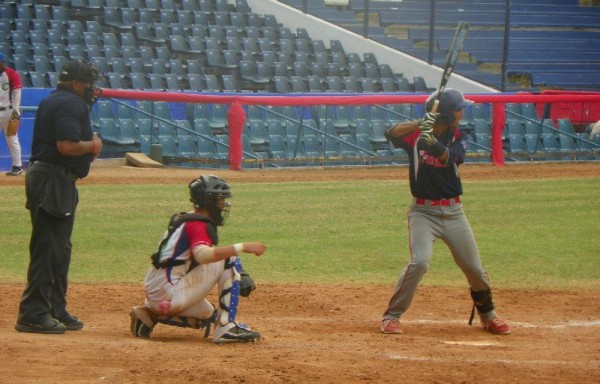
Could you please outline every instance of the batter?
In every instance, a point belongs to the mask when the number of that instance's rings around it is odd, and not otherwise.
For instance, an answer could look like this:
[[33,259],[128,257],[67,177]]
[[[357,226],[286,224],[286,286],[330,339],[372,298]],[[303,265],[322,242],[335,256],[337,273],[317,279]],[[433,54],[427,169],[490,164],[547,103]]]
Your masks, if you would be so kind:
[[[408,214],[409,243],[411,259],[401,275],[382,320],[381,331],[386,334],[397,334],[402,333],[399,320],[402,314],[408,310],[421,280],[427,271],[431,258],[435,239],[442,239],[448,246],[456,263],[461,269],[468,280],[474,305],[469,324],[471,324],[476,307],[483,329],[494,334],[510,334],[510,327],[496,315],[488,276],[482,265],[473,233],[462,206],[460,196],[463,192],[458,167],[464,161],[468,139],[457,127],[463,116],[463,109],[473,104],[458,89],[446,88],[440,96],[437,113],[427,112],[422,120],[396,124],[386,132],[386,137],[395,147],[404,149],[408,154],[410,165],[410,187],[413,198]],[[438,92],[428,98],[425,105],[426,111],[431,111]]]

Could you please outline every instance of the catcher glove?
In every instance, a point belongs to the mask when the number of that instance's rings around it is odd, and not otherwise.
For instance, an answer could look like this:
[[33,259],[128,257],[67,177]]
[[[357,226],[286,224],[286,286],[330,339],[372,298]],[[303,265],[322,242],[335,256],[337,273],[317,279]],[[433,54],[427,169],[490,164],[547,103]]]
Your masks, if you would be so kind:
[[14,110],[8,122],[6,136],[13,136],[17,135],[19,127],[20,127],[20,115],[15,111]]
[[244,297],[248,297],[251,293],[253,291],[257,288],[253,280],[250,276],[246,271],[242,270],[240,273],[241,277],[240,284],[240,295]]

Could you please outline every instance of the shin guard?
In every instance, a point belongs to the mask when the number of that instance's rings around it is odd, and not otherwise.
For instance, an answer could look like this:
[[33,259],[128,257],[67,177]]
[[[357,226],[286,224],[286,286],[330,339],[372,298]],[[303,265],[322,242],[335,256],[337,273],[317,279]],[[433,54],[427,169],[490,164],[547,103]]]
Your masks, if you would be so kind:
[[490,289],[479,291],[475,291],[471,289],[471,296],[473,300],[474,304],[472,310],[471,316],[469,321],[469,325],[471,325],[474,317],[475,311],[475,307],[480,315],[488,313],[494,310],[494,304],[493,304],[491,291]]
[[225,260],[224,270],[219,280],[219,290],[220,288],[219,305],[220,309],[218,317],[218,325],[222,326],[235,321],[239,299],[241,274],[240,276],[241,264],[238,256],[234,256]]

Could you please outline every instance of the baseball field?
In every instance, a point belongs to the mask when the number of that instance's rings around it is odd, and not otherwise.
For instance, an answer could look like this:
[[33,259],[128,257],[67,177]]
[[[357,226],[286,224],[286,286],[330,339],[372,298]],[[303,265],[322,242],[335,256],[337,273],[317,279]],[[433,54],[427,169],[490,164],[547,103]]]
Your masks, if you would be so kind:
[[[406,213],[410,200],[407,167],[280,170],[248,170],[138,169],[113,161],[97,161],[89,177],[79,182],[80,199],[73,239],[73,250],[68,297],[70,311],[85,321],[85,329],[60,335],[21,334],[14,330],[19,298],[25,283],[30,230],[24,196],[24,177],[0,177],[0,191],[3,203],[0,209],[0,286],[3,310],[0,316],[0,383],[160,383],[183,382],[224,383],[555,383],[600,382],[600,238],[598,234],[600,163],[552,163],[511,165],[504,167],[469,164],[461,167],[465,193],[462,199],[491,282],[499,315],[513,327],[511,336],[495,336],[467,323],[472,306],[466,281],[444,245],[438,241],[430,268],[409,311],[402,318],[404,335],[383,335],[378,331],[381,318],[399,274],[408,260]],[[240,300],[238,318],[263,334],[263,340],[253,344],[216,346],[199,331],[158,325],[149,340],[135,339],[129,334],[129,308],[143,302],[142,280],[171,212],[188,210],[187,182],[203,173],[213,173],[226,179],[233,188],[232,212],[220,234],[222,244],[246,241],[263,241],[270,247],[263,257],[243,256],[244,265],[259,287],[251,296]]]

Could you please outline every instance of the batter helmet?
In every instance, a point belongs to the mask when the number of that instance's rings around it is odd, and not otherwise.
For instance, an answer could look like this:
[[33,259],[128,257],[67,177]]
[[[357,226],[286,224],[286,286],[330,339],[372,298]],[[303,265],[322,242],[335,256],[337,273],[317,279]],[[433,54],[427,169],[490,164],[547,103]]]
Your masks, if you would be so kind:
[[[453,124],[455,119],[453,112],[463,109],[474,104],[472,101],[465,99],[462,92],[453,88],[446,88],[441,94],[437,111],[441,115],[437,118],[437,122],[444,124]],[[429,112],[432,108],[438,93],[436,90],[426,101],[425,108]]]
[[219,200],[230,198],[232,197],[230,186],[222,179],[216,176],[210,175],[204,175],[191,181],[188,186],[190,193],[190,200],[196,208],[208,210],[211,219],[218,225],[223,225],[225,220],[229,213],[230,204],[225,202],[220,203]]

